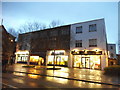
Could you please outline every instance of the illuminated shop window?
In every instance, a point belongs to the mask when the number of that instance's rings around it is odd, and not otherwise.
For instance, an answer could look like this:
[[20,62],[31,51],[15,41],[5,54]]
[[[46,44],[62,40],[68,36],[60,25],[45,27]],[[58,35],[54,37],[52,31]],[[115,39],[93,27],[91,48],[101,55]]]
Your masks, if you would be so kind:
[[64,56],[58,55],[55,56],[55,60],[54,57],[54,55],[50,55],[52,56],[48,56],[48,64],[54,64],[54,61],[56,65],[67,65],[68,61],[68,56]]
[[74,67],[87,68],[96,69],[100,69],[100,56],[96,56],[92,55],[87,56],[81,55],[83,56],[79,55],[75,55],[74,62]]

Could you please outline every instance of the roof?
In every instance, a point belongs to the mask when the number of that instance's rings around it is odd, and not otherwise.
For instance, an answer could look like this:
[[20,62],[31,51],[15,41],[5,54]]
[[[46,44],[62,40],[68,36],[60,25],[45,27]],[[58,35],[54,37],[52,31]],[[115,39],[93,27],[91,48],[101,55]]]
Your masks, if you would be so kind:
[[15,36],[11,35],[13,34],[8,33],[4,26],[2,25],[0,25],[0,27],[2,27],[6,33],[10,35],[11,37],[15,38]]
[[95,21],[104,20],[104,18],[100,18],[102,19],[96,19],[87,21],[75,23],[70,25],[79,24],[86,23]]

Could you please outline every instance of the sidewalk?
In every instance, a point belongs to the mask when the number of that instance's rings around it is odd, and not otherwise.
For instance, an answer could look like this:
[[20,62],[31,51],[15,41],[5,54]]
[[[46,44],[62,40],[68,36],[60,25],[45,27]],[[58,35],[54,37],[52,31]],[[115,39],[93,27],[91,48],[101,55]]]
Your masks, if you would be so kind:
[[84,69],[74,68],[63,67],[55,66],[61,68],[60,70],[47,70],[44,68],[51,68],[54,66],[37,66],[36,64],[35,68],[26,68],[21,66],[25,66],[27,64],[15,64],[11,66],[9,66],[8,71],[12,71],[25,73],[30,74],[30,73],[38,75],[40,74],[40,75],[52,77],[63,78],[67,79],[80,81],[87,82],[91,82],[101,84],[116,85],[120,86],[120,77],[116,76],[116,77],[111,76],[107,76],[103,74],[103,71],[97,70]]

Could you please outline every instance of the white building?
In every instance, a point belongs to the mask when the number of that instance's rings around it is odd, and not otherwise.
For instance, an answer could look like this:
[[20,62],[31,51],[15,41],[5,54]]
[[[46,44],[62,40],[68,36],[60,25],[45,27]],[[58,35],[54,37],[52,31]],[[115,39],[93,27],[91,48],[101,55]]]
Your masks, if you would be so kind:
[[68,65],[71,67],[76,67],[87,68],[98,69],[102,69],[103,71],[104,67],[108,66],[108,61],[107,44],[106,33],[105,28],[105,24],[104,19],[97,19],[99,20],[94,20],[85,22],[77,23],[71,25],[71,36],[70,47],[70,51],[72,51],[70,64]]

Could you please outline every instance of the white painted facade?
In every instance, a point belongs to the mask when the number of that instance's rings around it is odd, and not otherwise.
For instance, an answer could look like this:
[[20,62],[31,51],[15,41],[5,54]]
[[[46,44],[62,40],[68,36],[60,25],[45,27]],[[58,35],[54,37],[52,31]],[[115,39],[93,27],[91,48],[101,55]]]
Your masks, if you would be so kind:
[[[103,71],[104,67],[108,66],[108,60],[107,56],[108,58],[107,51],[107,44],[106,35],[105,24],[104,19],[97,19],[99,20],[94,20],[80,23],[76,23],[71,25],[71,34],[70,38],[71,36],[70,45],[70,51],[73,51],[75,49],[82,51],[83,50],[87,50],[91,51],[98,50],[102,51],[102,55],[100,55],[101,61],[100,60],[101,65],[102,66],[100,66]],[[97,39],[97,47],[89,47],[89,39]],[[96,24],[96,30],[98,31],[90,32],[89,31],[89,25],[93,25],[91,24]],[[75,45],[75,41],[77,40],[82,40],[82,47],[76,48]],[[70,57],[71,55],[71,60],[69,62],[69,67],[74,67],[72,66],[75,58],[74,59],[74,55],[71,54]],[[76,33],[76,27],[80,27],[78,26],[82,26],[82,33]]]

